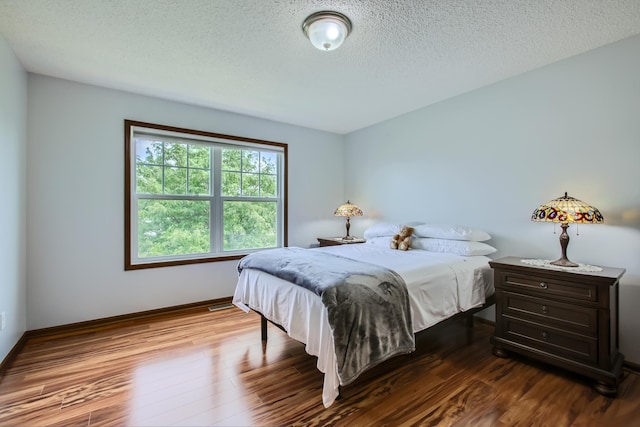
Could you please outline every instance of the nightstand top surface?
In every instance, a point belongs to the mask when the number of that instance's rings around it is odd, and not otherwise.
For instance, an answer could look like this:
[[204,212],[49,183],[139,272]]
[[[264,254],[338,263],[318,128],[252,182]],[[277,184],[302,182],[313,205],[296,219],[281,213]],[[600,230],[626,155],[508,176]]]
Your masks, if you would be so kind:
[[521,257],[509,256],[490,261],[489,263],[492,267],[497,266],[505,268],[512,267],[512,268],[523,269],[522,271],[534,271],[539,272],[543,271],[557,273],[564,273],[587,276],[612,278],[619,279],[624,274],[626,270],[622,268],[599,266],[603,271],[572,271],[570,267],[556,267],[534,266],[522,262],[523,259],[530,259],[530,257]]
[[362,243],[366,242],[366,239],[360,238],[354,238],[350,240],[346,240],[342,237],[321,237],[317,238],[319,241],[323,240],[341,243],[341,244]]

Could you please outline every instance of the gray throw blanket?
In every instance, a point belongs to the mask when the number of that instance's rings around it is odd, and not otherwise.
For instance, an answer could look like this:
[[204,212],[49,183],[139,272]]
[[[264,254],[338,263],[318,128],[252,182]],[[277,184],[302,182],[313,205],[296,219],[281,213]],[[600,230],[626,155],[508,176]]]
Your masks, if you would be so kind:
[[385,268],[320,251],[291,247],[253,253],[241,259],[238,265],[239,273],[245,268],[257,269],[306,288],[319,295],[328,311],[328,320],[333,333],[339,378],[342,385],[347,385],[358,377],[363,371],[396,355],[412,352],[415,348],[407,287],[402,278],[395,272]]

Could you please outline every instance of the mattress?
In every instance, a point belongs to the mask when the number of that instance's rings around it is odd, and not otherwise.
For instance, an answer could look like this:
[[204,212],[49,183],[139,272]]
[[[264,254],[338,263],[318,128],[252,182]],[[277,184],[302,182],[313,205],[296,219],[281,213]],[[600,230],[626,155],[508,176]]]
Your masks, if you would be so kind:
[[[483,305],[485,298],[493,293],[492,271],[485,256],[466,257],[450,254],[432,252],[416,249],[405,251],[392,250],[383,246],[367,244],[356,244],[309,249],[323,251],[369,263],[377,264],[395,271],[404,279],[408,289],[414,333],[426,329],[456,314]],[[340,383],[338,376],[332,332],[328,322],[327,312],[320,298],[314,293],[304,288],[257,270],[246,269],[240,274],[232,302],[246,312],[252,309],[261,313],[268,319],[284,327],[289,336],[305,344],[305,352],[318,358],[317,368],[324,373],[323,404],[328,408],[338,396]]]

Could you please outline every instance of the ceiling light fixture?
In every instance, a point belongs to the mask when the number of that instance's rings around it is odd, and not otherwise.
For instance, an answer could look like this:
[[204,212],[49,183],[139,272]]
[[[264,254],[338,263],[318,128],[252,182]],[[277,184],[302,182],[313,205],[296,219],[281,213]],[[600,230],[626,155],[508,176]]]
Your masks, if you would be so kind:
[[351,31],[352,25],[348,17],[340,13],[332,11],[321,11],[308,16],[304,21],[302,27],[304,33],[318,50],[329,51],[336,49],[340,46]]

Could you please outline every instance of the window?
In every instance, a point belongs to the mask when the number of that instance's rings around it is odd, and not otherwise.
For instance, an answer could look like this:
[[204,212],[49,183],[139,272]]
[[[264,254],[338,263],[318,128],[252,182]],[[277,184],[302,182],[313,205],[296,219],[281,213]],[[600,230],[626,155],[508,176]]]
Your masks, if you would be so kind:
[[286,195],[287,145],[279,143],[125,120],[125,270],[233,259],[239,259],[250,251],[287,246],[287,200]]

